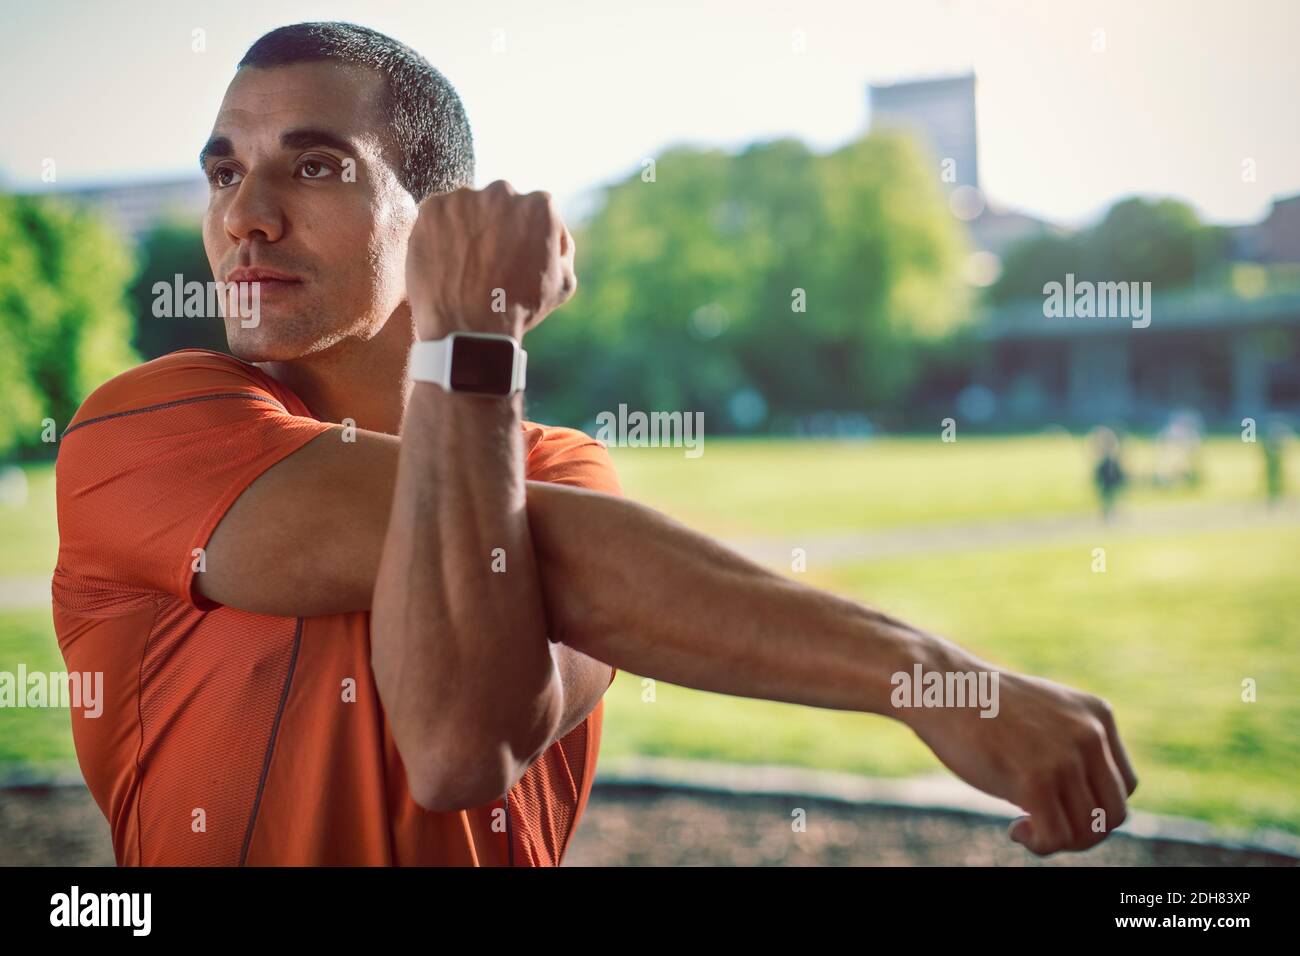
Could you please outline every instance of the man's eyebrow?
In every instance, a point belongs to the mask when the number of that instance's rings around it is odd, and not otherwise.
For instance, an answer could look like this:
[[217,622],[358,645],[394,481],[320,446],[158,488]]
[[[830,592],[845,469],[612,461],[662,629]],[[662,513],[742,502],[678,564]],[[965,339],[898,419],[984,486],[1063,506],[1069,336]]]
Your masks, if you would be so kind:
[[199,164],[201,168],[206,168],[206,164],[209,157],[228,157],[233,155],[233,145],[228,137],[222,136],[211,137],[199,153]]
[[281,147],[285,149],[303,149],[315,146],[323,146],[335,149],[348,154],[356,155],[359,151],[354,143],[342,135],[320,128],[299,128],[286,131],[280,137]]
[[[354,156],[359,152],[355,144],[346,137],[322,128],[296,128],[284,132],[280,138],[280,144],[283,149],[303,149],[315,146],[329,147]],[[200,167],[206,168],[207,160],[213,157],[229,157],[235,155],[232,141],[226,136],[219,135],[211,138],[205,145],[199,155]]]

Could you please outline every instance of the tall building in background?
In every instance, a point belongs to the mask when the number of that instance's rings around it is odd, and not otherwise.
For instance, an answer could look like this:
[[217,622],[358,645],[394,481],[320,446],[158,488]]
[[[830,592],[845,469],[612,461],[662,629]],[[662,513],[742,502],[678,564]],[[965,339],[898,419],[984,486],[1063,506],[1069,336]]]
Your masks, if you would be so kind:
[[944,183],[950,190],[962,185],[979,189],[975,92],[975,74],[869,86],[868,103],[871,128],[902,128],[912,131],[924,142],[940,163],[949,158],[955,162],[952,181]]
[[974,247],[985,255],[971,259],[970,279],[981,286],[995,280],[1002,256],[1013,244],[1039,236],[1053,227],[1041,219],[990,202],[980,186],[976,103],[975,98],[976,76],[972,74],[884,84],[871,84],[868,89],[869,128],[874,129],[898,129],[912,134],[930,154],[935,164],[934,172],[946,190],[952,213],[966,224]]

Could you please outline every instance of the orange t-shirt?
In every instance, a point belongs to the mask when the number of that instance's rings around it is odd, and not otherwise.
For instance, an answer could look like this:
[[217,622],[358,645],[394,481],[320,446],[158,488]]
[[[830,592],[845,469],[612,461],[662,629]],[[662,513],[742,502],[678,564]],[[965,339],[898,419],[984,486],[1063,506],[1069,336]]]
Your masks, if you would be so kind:
[[[537,760],[502,801],[453,812],[430,812],[415,804],[371,672],[368,612],[293,618],[255,614],[209,602],[194,588],[199,553],[231,504],[258,476],[332,425],[318,420],[297,396],[254,366],[211,350],[185,349],[143,364],[105,383],[86,400],[62,437],[56,470],[60,550],[52,584],[54,624],[68,671],[103,672],[103,713],[94,719],[72,708],[72,729],[79,762],[90,791],[108,820],[118,865],[559,865],[590,794],[601,734],[603,703]],[[605,448],[579,431],[524,422],[527,477],[622,494]]]

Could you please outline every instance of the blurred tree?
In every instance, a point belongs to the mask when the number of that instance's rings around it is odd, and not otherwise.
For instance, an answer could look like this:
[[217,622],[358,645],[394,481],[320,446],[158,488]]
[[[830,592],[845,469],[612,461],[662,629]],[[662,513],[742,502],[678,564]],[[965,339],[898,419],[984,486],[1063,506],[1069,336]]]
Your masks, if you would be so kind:
[[61,433],[86,395],[103,381],[138,361],[130,345],[131,324],[124,293],[134,269],[130,256],[111,230],[96,218],[76,208],[44,197],[0,195],[0,455],[22,454],[53,447],[42,442],[42,419],[53,418],[56,433]]
[[1019,299],[1042,298],[1043,286],[1049,281],[1060,281],[1068,273],[1075,273],[1079,278],[1079,271],[1083,266],[1080,250],[1081,242],[1074,236],[1048,234],[1015,244],[1003,255],[1001,275],[988,291],[988,300],[1000,303]]
[[826,409],[863,411],[897,401],[911,373],[911,346],[951,329],[964,315],[961,231],[946,208],[938,182],[907,139],[890,134],[873,134],[822,157],[790,138],[751,146],[737,155],[677,146],[656,159],[653,179],[641,172],[604,189],[598,209],[576,235],[579,291],[572,303],[530,336],[530,389],[538,417],[581,424],[625,401],[631,408],[702,411],[714,432],[761,424],[761,418],[736,411],[757,406],[782,414]]
[[135,319],[134,346],[146,360],[183,348],[205,348],[228,353],[224,324],[220,319],[178,316],[160,317],[154,315],[155,283],[162,282],[172,287],[178,274],[183,284],[194,281],[207,283],[213,278],[203,243],[201,228],[198,224],[186,221],[162,221],[142,239],[138,255],[139,271],[130,291]]
[[1171,199],[1153,201],[1131,198],[1116,203],[1098,225],[1083,235],[1081,249],[1090,278],[1100,280],[1151,281],[1156,288],[1177,288],[1208,278],[1225,264],[1227,252],[1226,236],[1222,228],[1203,225],[1193,209],[1183,202]]
[[999,280],[989,289],[989,301],[1002,302],[1023,298],[1042,298],[1044,283],[1062,280],[1067,273],[1073,273],[1077,280],[1106,281],[1150,281],[1156,289],[1172,289],[1220,279],[1226,271],[1228,248],[1225,230],[1202,224],[1191,206],[1173,199],[1147,200],[1135,197],[1116,202],[1098,224],[1071,236],[1048,235],[1026,241],[1007,251]]

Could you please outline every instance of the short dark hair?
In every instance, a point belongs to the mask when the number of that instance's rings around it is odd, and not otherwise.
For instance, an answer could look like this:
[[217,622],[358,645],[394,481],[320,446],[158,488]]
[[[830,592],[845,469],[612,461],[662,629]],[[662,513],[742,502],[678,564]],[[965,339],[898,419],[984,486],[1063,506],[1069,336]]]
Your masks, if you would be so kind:
[[421,55],[404,44],[374,30],[346,22],[306,22],[278,28],[260,37],[248,50],[237,67],[267,68],[305,62],[328,60],[374,69],[386,77],[390,129],[403,163],[397,178],[418,203],[428,196],[474,185],[474,155],[471,131],[461,100],[451,83]]

